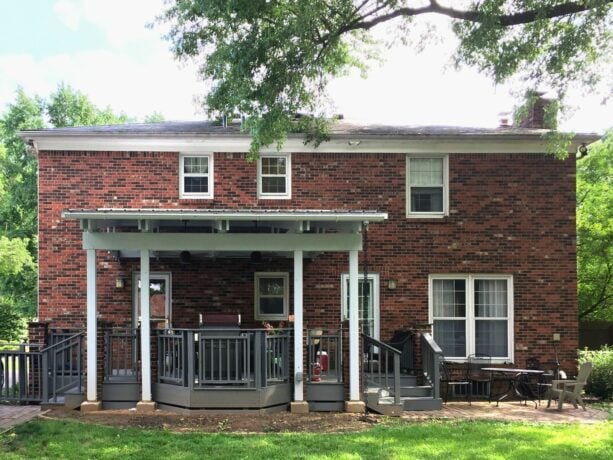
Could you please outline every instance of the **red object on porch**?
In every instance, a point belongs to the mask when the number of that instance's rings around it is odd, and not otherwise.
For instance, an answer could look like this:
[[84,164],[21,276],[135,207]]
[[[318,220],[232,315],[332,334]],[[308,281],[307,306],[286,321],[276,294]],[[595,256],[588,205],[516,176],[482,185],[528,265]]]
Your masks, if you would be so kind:
[[327,372],[328,370],[328,357],[327,352],[323,351],[324,352],[317,352],[317,359],[318,361],[321,365],[321,371],[323,372]]

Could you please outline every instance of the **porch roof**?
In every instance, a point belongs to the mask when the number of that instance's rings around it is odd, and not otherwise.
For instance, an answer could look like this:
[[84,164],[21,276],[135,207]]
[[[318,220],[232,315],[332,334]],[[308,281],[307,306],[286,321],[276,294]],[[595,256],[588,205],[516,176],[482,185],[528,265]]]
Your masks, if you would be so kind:
[[125,230],[136,229],[146,233],[155,230],[160,232],[199,233],[241,233],[246,234],[312,233],[327,232],[349,234],[359,233],[363,224],[385,221],[389,214],[375,211],[357,210],[272,209],[203,209],[185,208],[181,209],[157,208],[101,208],[92,210],[67,210],[62,213],[62,217],[66,219],[79,220],[83,230],[92,232],[100,229]]
[[389,218],[387,213],[365,210],[315,210],[311,209],[303,210],[269,209],[200,209],[188,208],[178,209],[156,208],[101,208],[93,210],[68,210],[62,212],[62,217],[67,219],[86,220],[110,220],[133,221],[144,220],[209,221],[249,221],[268,222],[291,221],[330,222],[380,222]]

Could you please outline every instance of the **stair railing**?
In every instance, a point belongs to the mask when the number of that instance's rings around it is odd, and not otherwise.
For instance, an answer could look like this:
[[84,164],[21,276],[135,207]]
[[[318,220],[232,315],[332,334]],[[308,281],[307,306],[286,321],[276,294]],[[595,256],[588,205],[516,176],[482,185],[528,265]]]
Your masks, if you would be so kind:
[[421,344],[422,366],[424,379],[430,384],[433,390],[433,397],[436,399],[440,398],[440,363],[443,358],[443,353],[440,347],[434,340],[432,336],[429,332],[421,332]]
[[84,332],[78,332],[69,337],[57,342],[50,346],[41,350],[42,360],[42,398],[43,402],[58,402],[58,397],[62,396],[69,390],[76,388],[81,389],[83,376],[82,369],[82,345]]
[[393,395],[395,404],[401,404],[401,390],[400,365],[401,351],[367,335],[362,334],[363,356],[363,385],[367,388],[368,384],[371,383]]

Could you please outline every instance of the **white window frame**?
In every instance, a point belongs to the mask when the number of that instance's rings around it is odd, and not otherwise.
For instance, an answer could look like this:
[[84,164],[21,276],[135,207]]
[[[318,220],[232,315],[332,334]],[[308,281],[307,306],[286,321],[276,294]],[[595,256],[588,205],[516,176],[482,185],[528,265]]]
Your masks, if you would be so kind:
[[[292,178],[291,153],[275,154],[261,153],[257,161],[257,193],[258,199],[291,199]],[[262,158],[286,158],[286,175],[265,175],[272,177],[285,177],[286,181],[286,193],[264,193],[262,190]]]
[[[214,199],[214,157],[213,153],[181,153],[179,156],[179,182],[180,198],[185,199]],[[204,157],[208,158],[208,174],[184,174],[184,161],[186,157]],[[209,189],[207,193],[203,193],[185,192],[185,184],[184,177],[208,177],[208,187]]]
[[[368,273],[367,279],[373,283],[373,305],[374,327],[374,338],[379,341],[380,337],[380,277],[378,273]],[[349,317],[344,313],[348,310],[347,299],[347,294],[349,274],[344,272],[341,276],[341,321],[348,321]],[[364,274],[359,272],[358,277],[359,281],[364,279]],[[358,304],[358,310],[360,307]]]
[[[256,272],[254,276],[254,319],[265,321],[271,320],[276,321],[288,320],[289,316],[289,272]],[[260,295],[259,284],[261,278],[283,278],[284,282],[283,305],[283,314],[279,315],[263,314],[260,313]]]
[[[159,322],[167,319],[170,325],[172,322],[172,272],[150,272],[150,280],[155,279],[163,279],[166,284],[166,297],[165,314],[166,318],[151,318],[151,321],[155,321]],[[132,303],[133,320],[135,327],[141,322],[141,318],[138,314],[137,306],[140,301],[140,295],[138,287],[140,280],[140,271],[133,272],[132,279]]]
[[[406,216],[410,218],[442,218],[449,215],[449,155],[447,154],[442,155],[432,154],[411,154],[406,156]],[[443,158],[443,189],[442,193],[443,203],[443,210],[434,212],[411,212],[411,195],[410,172],[410,165],[411,159],[440,159]]]
[[[428,289],[429,323],[434,326],[433,303],[433,280],[465,280],[466,284],[466,317],[465,315],[467,341],[466,346],[466,356],[460,357],[445,356],[446,360],[461,362],[466,362],[469,355],[474,354],[476,349],[475,338],[475,327],[474,282],[476,280],[505,280],[507,283],[507,344],[508,356],[504,357],[492,357],[492,363],[512,363],[514,359],[514,284],[512,275],[496,274],[433,274],[428,276]],[[439,317],[437,319],[447,319],[454,320],[459,318],[449,317]]]

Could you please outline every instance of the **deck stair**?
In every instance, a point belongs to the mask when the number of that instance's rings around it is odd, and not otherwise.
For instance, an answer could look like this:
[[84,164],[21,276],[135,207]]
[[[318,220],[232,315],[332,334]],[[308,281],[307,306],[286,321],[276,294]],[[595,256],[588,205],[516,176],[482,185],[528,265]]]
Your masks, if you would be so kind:
[[363,378],[365,393],[365,403],[370,410],[389,416],[401,416],[403,411],[415,411],[440,410],[442,406],[439,390],[438,364],[442,353],[429,334],[422,334],[422,360],[424,364],[421,370],[421,375],[401,373],[400,364],[401,360],[400,351],[368,336],[363,336],[365,355]]

